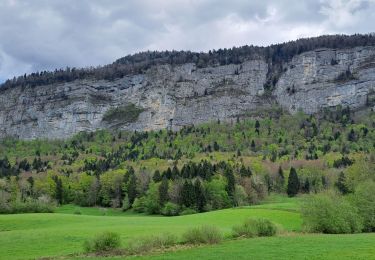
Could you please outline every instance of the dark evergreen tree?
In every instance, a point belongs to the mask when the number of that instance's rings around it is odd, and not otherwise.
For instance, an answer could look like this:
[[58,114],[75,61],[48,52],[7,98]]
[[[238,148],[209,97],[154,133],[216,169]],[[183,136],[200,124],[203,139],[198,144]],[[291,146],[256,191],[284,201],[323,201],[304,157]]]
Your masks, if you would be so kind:
[[310,193],[310,182],[308,178],[307,177],[303,185],[302,189],[304,193]]
[[294,167],[291,167],[289,176],[288,178],[287,193],[289,197],[293,197],[298,194],[299,188],[300,185],[298,176],[296,171]]
[[127,186],[127,193],[129,201],[130,204],[132,205],[134,201],[137,196],[137,182],[135,174],[133,173],[134,174],[130,174],[129,179]]
[[156,183],[161,181],[162,179],[162,177],[159,170],[156,170],[153,176],[153,181]]
[[60,205],[62,205],[63,201],[63,188],[61,179],[57,176],[55,176],[57,175],[53,176],[53,179],[55,183],[55,198]]
[[252,172],[250,168],[248,166],[247,168],[243,165],[242,165],[239,172],[241,177],[250,177],[252,174]]
[[172,179],[174,179],[178,178],[180,174],[179,170],[175,164],[172,169],[171,176]]
[[217,142],[215,141],[213,145],[214,151],[219,151],[220,148]]
[[164,205],[169,199],[168,191],[169,185],[168,179],[165,177],[164,176],[160,184],[159,189],[159,203],[161,206],[165,206]]
[[167,170],[163,172],[162,177],[164,178],[165,176],[168,180],[172,179],[172,171],[170,167],[169,166]]
[[203,212],[206,204],[206,198],[204,190],[199,179],[197,179],[194,184],[194,195],[196,207],[198,212]]
[[224,173],[227,180],[226,190],[227,192],[229,197],[233,200],[234,196],[235,186],[235,178],[232,169],[228,167],[227,166]]
[[357,140],[357,136],[354,130],[352,129],[351,129],[348,135],[348,140],[352,142],[358,141]]
[[251,149],[254,153],[256,150],[256,145],[253,139],[251,142]]
[[255,125],[255,131],[259,136],[260,132],[259,129],[260,128],[260,124],[258,120],[256,120]]
[[181,189],[181,196],[180,194],[181,200],[181,205],[188,207],[188,208],[194,206],[195,201],[194,200],[194,189],[192,184],[191,181],[185,180],[185,181]]

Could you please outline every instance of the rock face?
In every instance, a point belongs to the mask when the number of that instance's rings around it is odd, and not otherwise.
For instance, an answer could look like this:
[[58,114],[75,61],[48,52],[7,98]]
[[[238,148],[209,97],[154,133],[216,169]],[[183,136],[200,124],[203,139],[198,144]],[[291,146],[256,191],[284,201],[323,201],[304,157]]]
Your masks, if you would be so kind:
[[[358,47],[351,49],[320,49],[304,53],[294,57],[291,62],[285,63],[283,72],[280,76],[271,97],[265,98],[264,87],[271,66],[261,59],[247,61],[241,64],[202,68],[198,68],[192,63],[175,66],[161,65],[152,67],[143,74],[127,76],[114,81],[79,80],[67,83],[24,88],[16,87],[0,91],[0,137],[13,136],[24,139],[45,138],[66,138],[81,131],[90,131],[106,128],[134,130],[149,130],[167,128],[177,129],[183,126],[215,120],[231,120],[245,115],[261,107],[266,107],[276,103],[293,113],[301,109],[307,113],[314,113],[325,107],[332,107],[340,105],[358,108],[365,106],[375,90],[375,47]],[[129,107],[129,103],[138,108],[138,114],[129,122],[120,118],[109,121],[103,118],[115,109]]]

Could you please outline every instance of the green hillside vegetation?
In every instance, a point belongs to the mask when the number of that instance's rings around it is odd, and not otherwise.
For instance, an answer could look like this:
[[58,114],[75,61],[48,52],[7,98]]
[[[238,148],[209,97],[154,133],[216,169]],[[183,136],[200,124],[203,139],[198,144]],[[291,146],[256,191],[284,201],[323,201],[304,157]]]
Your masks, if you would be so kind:
[[338,108],[334,111],[325,111],[320,118],[299,113],[293,116],[279,112],[267,118],[255,120],[251,119],[237,120],[233,122],[214,122],[196,126],[185,127],[176,133],[164,130],[147,132],[116,132],[100,131],[93,133],[81,133],[66,141],[33,140],[27,141],[7,139],[0,142],[0,190],[1,194],[0,211],[4,213],[29,212],[52,212],[54,202],[60,205],[70,204],[119,208],[152,214],[177,215],[240,206],[256,204],[265,199],[271,191],[292,196],[319,192],[328,189],[335,189],[343,193],[352,193],[357,185],[364,180],[374,179],[375,158],[374,154],[375,134],[374,127],[375,114],[370,111],[355,114],[348,109]]
[[[27,141],[8,139],[0,141],[0,214],[0,259],[25,259],[50,256],[60,256],[64,259],[89,257],[144,255],[163,259],[188,258],[192,255],[213,259],[222,251],[224,256],[241,258],[250,253],[256,260],[278,256],[285,259],[292,257],[313,259],[323,255],[333,259],[336,254],[343,258],[352,258],[354,253],[361,259],[371,259],[375,238],[373,234],[354,234],[375,231],[375,113],[369,110],[355,112],[339,107],[335,110],[322,111],[319,117],[299,113],[295,115],[284,114],[279,108],[264,118],[242,118],[228,122],[217,121],[195,126],[187,126],[176,132],[164,130],[147,132],[99,131],[92,133],[81,133],[67,140],[37,140]],[[325,235],[346,233],[350,236]],[[216,246],[200,245],[209,243]]]

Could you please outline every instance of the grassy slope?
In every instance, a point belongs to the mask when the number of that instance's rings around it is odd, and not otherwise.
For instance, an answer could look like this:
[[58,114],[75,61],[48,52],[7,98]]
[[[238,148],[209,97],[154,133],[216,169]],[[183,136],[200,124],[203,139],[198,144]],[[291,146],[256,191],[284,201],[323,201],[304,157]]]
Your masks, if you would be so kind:
[[[158,233],[169,232],[180,234],[189,227],[205,224],[211,224],[219,227],[228,235],[232,226],[251,216],[269,218],[287,230],[298,232],[301,228],[301,220],[298,213],[298,199],[292,199],[280,196],[270,196],[269,203],[245,208],[229,209],[200,214],[177,217],[146,216],[132,213],[124,213],[117,210],[94,208],[81,208],[71,205],[67,205],[57,210],[58,214],[34,214],[0,215],[0,259],[27,259],[44,256],[54,256],[82,252],[82,244],[85,239],[101,231],[108,230],[120,233],[124,244],[130,239]],[[375,259],[375,234],[335,235],[291,234],[278,237],[248,239],[224,242],[218,245],[202,247],[141,257],[133,257],[137,259],[192,259],[196,258],[207,259],[345,259]],[[83,215],[73,215],[78,208]],[[120,256],[112,259],[121,259]],[[102,258],[108,260],[112,258]]]
[[190,227],[205,224],[211,224],[220,227],[224,232],[229,233],[232,226],[241,222],[246,218],[251,216],[256,217],[262,217],[270,219],[282,226],[288,230],[299,230],[301,225],[301,221],[298,213],[280,210],[258,209],[245,208],[243,209],[229,209],[200,214],[176,217],[167,217],[132,215],[130,214],[122,216],[99,216],[64,214],[59,213],[55,214],[30,214],[8,215],[0,215],[0,259],[26,259],[44,256],[62,255],[71,253],[82,252],[82,244],[85,239],[92,236],[101,231],[108,230],[120,233],[125,244],[129,239],[158,233],[169,232],[180,234]]

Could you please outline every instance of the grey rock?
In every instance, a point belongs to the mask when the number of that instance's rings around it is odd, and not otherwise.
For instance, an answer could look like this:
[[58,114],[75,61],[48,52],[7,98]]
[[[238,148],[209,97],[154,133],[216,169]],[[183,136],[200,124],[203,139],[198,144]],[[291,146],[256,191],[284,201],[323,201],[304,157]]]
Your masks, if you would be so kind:
[[[264,88],[269,66],[263,59],[247,61],[241,64],[202,68],[198,68],[193,64],[186,64],[177,66],[165,65],[151,67],[144,74],[127,76],[114,81],[77,80],[73,82],[33,87],[15,87],[0,92],[0,137],[12,136],[24,139],[46,138],[51,139],[67,138],[81,131],[93,131],[99,129],[154,130],[166,128],[178,129],[183,126],[215,120],[230,121],[263,107],[267,107],[276,102],[283,107],[293,113],[300,110],[310,113],[314,113],[325,107],[332,107],[340,105],[358,108],[366,105],[367,97],[375,91],[375,47],[358,47],[351,49],[338,50],[328,49],[321,49],[304,53],[294,57],[291,62],[284,64],[284,71],[281,75],[271,98],[264,98]],[[143,110],[136,121],[124,123],[120,122],[107,123],[103,118],[108,110],[132,103]],[[349,70],[353,78],[339,81],[338,76]]]

